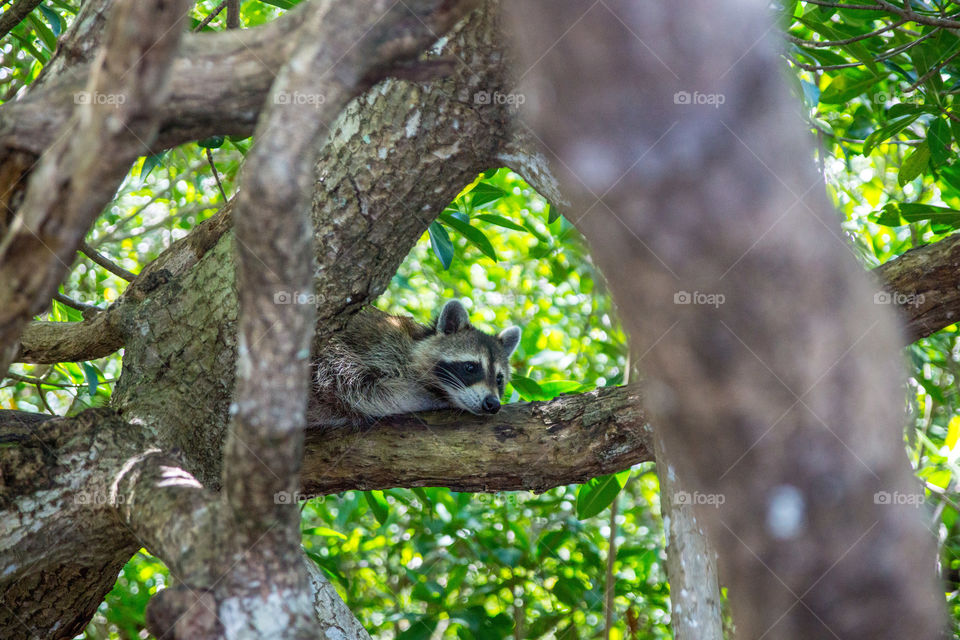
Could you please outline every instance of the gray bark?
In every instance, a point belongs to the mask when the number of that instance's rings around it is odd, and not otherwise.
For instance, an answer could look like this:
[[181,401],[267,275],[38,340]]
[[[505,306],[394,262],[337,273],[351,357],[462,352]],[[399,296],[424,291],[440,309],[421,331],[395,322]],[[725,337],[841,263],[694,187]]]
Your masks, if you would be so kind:
[[[575,221],[587,237],[617,299],[648,380],[648,405],[655,424],[671,425],[662,432],[680,476],[689,479],[691,490],[725,501],[721,507],[701,509],[697,515],[716,542],[738,632],[745,637],[809,638],[813,637],[938,638],[944,617],[942,592],[934,580],[935,543],[915,508],[875,500],[877,492],[918,492],[904,449],[897,328],[890,307],[874,304],[874,290],[844,244],[836,219],[808,162],[811,147],[779,75],[777,53],[763,35],[773,31],[762,3],[740,0],[718,11],[709,2],[644,4],[616,1],[587,7],[575,2],[529,2],[510,5],[526,80],[529,123],[546,146],[558,155],[562,183],[570,186]],[[722,105],[684,104],[683,91],[725,97]],[[694,292],[724,295],[716,307],[692,299]]]

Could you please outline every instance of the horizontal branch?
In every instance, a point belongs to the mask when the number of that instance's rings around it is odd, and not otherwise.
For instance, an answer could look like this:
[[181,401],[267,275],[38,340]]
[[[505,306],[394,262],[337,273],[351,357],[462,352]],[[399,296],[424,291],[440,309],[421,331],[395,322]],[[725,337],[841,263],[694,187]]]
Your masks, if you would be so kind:
[[308,431],[300,487],[304,495],[323,495],[351,489],[440,486],[459,491],[545,490],[558,486],[585,481],[593,477],[621,471],[636,463],[653,460],[652,432],[643,415],[638,387],[603,388],[586,394],[562,396],[548,402],[507,404],[495,417],[483,417],[449,411],[394,417],[364,428],[313,429]]
[[872,270],[890,295],[886,298],[877,298],[878,302],[885,301],[895,305],[899,310],[901,319],[905,327],[906,343],[911,343],[928,336],[960,320],[960,271],[956,268],[960,261],[960,234],[948,237],[936,243],[914,249]]

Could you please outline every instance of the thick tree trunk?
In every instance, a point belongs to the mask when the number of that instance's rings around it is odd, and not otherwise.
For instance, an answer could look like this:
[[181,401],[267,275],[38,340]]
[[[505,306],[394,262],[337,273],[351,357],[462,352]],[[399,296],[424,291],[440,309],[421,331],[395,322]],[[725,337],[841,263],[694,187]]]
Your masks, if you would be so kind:
[[[537,135],[556,153],[576,212],[572,218],[588,238],[618,300],[648,380],[649,403],[676,466],[693,490],[724,502],[697,512],[717,544],[738,630],[745,637],[808,638],[812,637],[935,638],[943,621],[943,597],[934,580],[934,542],[914,507],[878,503],[875,493],[919,491],[903,450],[898,333],[888,306],[874,304],[874,292],[843,242],[836,220],[809,165],[810,145],[803,133],[780,77],[777,53],[763,37],[772,30],[762,3],[740,0],[717,12],[711,3],[629,3],[526,2],[510,6],[527,81],[529,116]],[[725,97],[720,105],[687,104],[684,92]]]

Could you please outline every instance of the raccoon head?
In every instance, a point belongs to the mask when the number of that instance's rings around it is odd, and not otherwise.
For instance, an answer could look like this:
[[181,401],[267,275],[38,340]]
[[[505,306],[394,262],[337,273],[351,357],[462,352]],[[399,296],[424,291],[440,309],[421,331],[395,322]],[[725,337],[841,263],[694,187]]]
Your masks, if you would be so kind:
[[509,357],[519,344],[521,332],[519,327],[509,327],[495,336],[483,332],[470,325],[466,309],[459,301],[449,301],[443,308],[435,322],[430,335],[420,341],[413,354],[430,387],[447,399],[452,406],[477,414],[494,414],[499,411],[504,388],[510,377]]

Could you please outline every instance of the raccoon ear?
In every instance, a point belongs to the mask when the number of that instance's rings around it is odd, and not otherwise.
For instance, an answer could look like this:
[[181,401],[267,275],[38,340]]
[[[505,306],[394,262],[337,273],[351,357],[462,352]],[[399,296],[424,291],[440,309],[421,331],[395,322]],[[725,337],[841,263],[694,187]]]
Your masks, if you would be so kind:
[[469,319],[468,314],[464,306],[458,300],[451,300],[444,305],[437,322],[437,332],[445,334],[453,334],[463,329],[469,325]]
[[508,358],[515,350],[519,343],[521,335],[521,329],[515,325],[502,331],[497,337],[502,344]]

